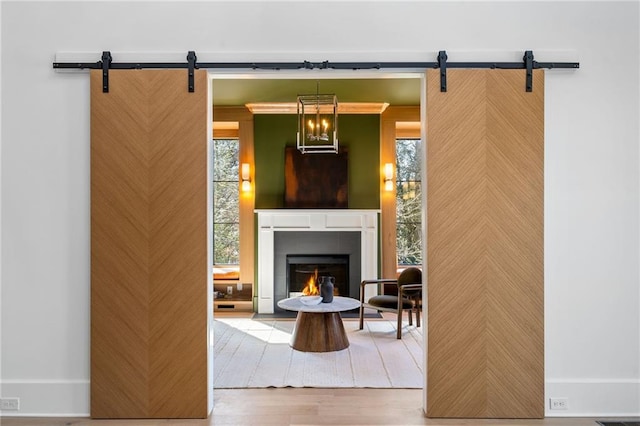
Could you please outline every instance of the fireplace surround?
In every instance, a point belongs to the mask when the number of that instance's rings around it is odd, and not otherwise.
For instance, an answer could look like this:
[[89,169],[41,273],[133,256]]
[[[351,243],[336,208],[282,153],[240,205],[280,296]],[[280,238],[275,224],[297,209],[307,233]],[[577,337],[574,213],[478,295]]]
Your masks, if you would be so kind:
[[337,231],[333,232],[319,231],[290,231],[288,232],[275,232],[274,237],[274,312],[280,312],[277,302],[285,298],[297,296],[287,288],[292,270],[289,268],[292,258],[301,269],[312,269],[301,274],[308,279],[313,274],[314,269],[318,269],[318,276],[325,275],[331,275],[335,277],[338,290],[341,290],[340,296],[358,298],[361,278],[361,233],[353,231]]
[[[286,259],[286,255],[281,257],[282,247],[276,247],[276,240],[283,236],[287,249],[296,246],[294,254],[330,254],[345,254],[346,247],[355,243],[345,241],[350,239],[349,234],[359,236],[359,249],[357,255],[349,255],[359,263],[359,276],[354,276],[352,270],[357,268],[350,267],[351,297],[357,297],[357,292],[352,285],[366,279],[376,279],[378,274],[378,220],[379,210],[329,209],[271,209],[269,210],[256,210],[258,222],[258,255],[257,302],[258,313],[274,313],[274,307],[279,299],[287,297],[286,290],[280,291],[275,288],[286,288],[286,284],[282,282],[286,279]],[[326,248],[309,247],[308,239],[296,242],[296,236],[304,237],[304,233],[315,233],[310,235],[322,236],[321,240],[336,237],[339,242],[329,243],[339,247],[335,253],[328,253]],[[332,235],[314,234],[316,233],[333,233]],[[292,233],[285,236],[278,233]],[[311,253],[310,249],[319,250]],[[276,258],[280,266],[276,266]],[[312,239],[317,242],[318,238]]]

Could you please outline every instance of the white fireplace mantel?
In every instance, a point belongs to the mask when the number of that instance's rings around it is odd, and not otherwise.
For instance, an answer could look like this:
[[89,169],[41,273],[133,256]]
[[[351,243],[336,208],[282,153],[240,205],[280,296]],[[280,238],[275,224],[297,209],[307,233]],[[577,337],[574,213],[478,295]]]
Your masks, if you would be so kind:
[[338,209],[329,210],[315,209],[261,209],[256,210],[258,222],[258,313],[274,313],[274,232],[299,231],[330,232],[358,231],[361,233],[361,279],[376,279],[378,268],[378,218],[379,210],[370,209],[366,210]]

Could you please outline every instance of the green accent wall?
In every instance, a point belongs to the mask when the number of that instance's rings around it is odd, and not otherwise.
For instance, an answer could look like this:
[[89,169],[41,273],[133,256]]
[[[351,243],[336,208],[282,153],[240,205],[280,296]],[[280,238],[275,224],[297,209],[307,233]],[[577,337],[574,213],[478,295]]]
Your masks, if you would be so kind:
[[[338,116],[338,133],[339,145],[348,148],[349,168],[349,209],[380,209],[380,187],[381,183],[379,159],[380,147],[380,115],[371,115],[350,114]],[[267,209],[284,208],[284,149],[286,145],[296,146],[297,116],[292,114],[256,114],[254,118],[255,184],[255,209]]]

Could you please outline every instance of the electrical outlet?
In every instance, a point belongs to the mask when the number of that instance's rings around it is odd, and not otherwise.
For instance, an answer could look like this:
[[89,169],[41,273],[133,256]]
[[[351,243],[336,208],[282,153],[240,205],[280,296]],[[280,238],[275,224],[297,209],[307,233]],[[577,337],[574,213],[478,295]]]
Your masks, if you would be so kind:
[[18,398],[1,398],[0,407],[1,410],[19,410],[20,408],[20,399]]
[[568,398],[550,398],[550,409],[553,410],[568,410]]

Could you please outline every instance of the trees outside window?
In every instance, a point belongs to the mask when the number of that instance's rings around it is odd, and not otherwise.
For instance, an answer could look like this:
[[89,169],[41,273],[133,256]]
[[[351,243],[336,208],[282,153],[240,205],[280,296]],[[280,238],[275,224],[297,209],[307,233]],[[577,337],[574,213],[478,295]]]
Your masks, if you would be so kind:
[[408,265],[422,265],[421,217],[421,192],[422,188],[421,181],[421,170],[422,144],[420,139],[396,139],[396,220],[397,262],[399,266]]
[[226,266],[239,265],[239,151],[239,139],[214,139],[213,148],[213,242],[213,260],[215,266]]

